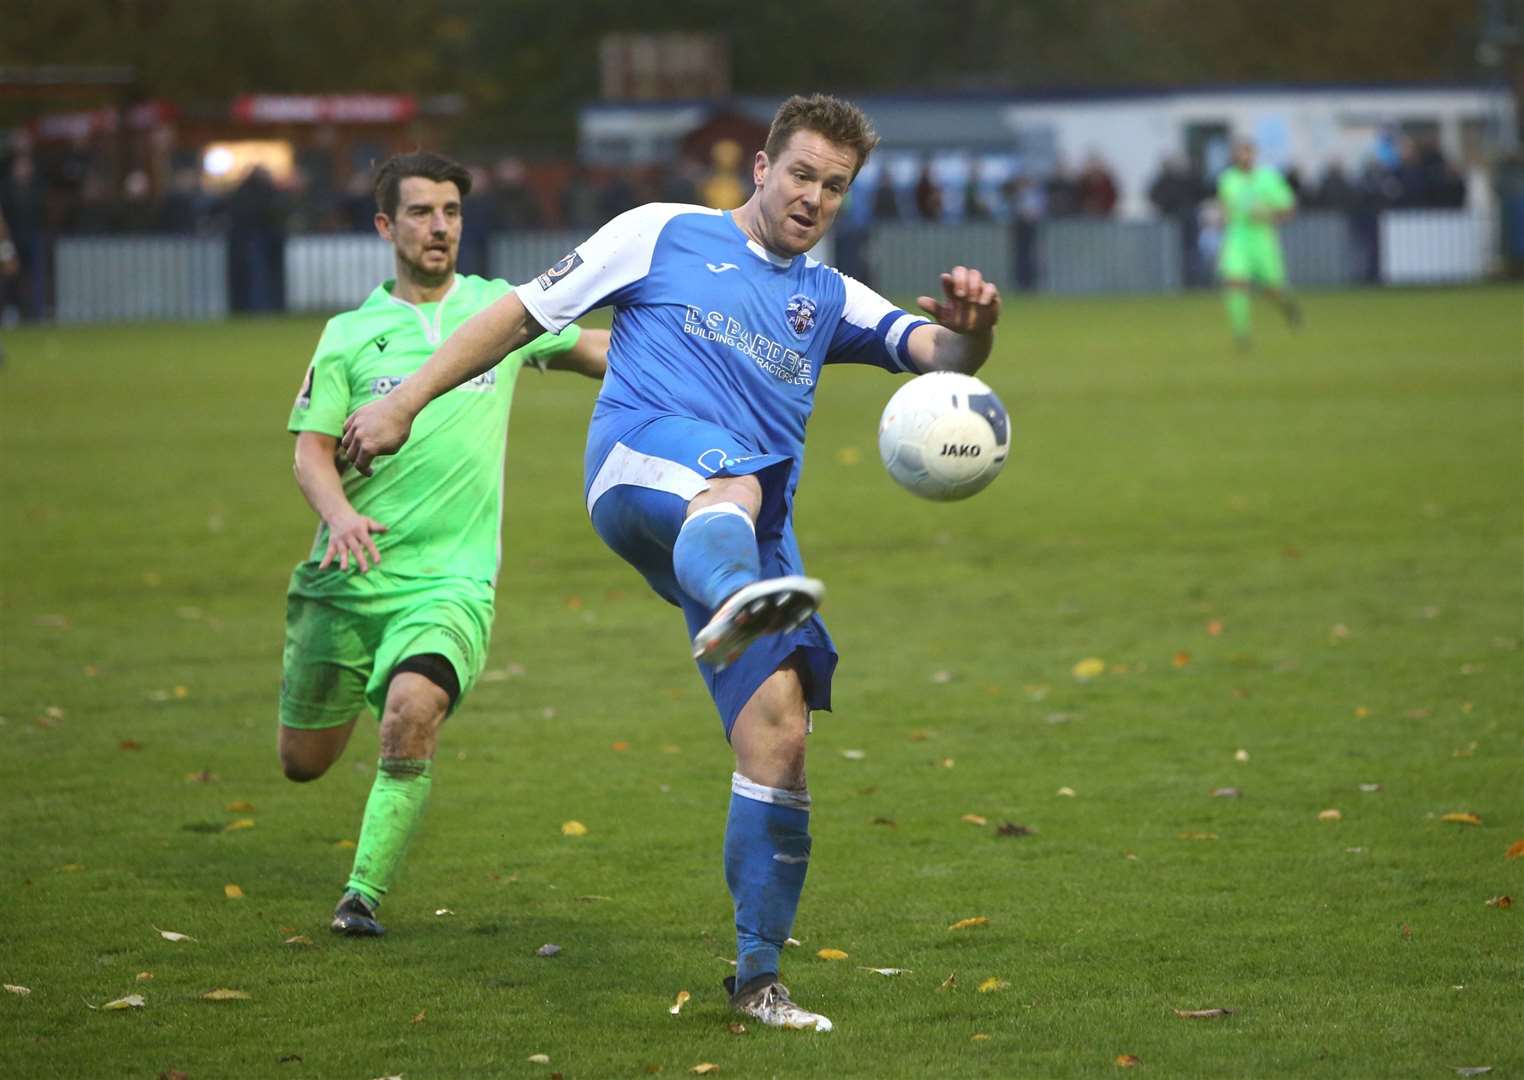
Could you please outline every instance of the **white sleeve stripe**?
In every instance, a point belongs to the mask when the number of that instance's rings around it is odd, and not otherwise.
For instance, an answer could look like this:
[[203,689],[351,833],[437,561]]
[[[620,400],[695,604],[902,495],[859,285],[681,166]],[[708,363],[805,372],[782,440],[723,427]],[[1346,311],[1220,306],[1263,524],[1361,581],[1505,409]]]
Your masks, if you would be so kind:
[[908,358],[900,347],[902,341],[911,329],[930,320],[906,313],[890,325],[884,336],[885,346],[903,371],[909,372],[913,370],[908,362]]
[[530,287],[536,285],[535,278],[515,288],[513,294],[518,296],[531,318],[548,333],[559,333],[572,319],[559,326],[552,325],[553,320],[549,319],[542,311],[540,301],[544,294]]

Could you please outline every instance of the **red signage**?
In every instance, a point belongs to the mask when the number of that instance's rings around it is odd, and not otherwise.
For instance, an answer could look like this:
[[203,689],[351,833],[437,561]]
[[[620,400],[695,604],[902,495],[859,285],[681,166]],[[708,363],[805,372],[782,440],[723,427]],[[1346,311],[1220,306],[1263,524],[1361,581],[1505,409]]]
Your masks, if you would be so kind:
[[323,95],[277,95],[259,94],[240,96],[234,100],[231,111],[232,117],[239,122],[249,124],[387,124],[406,122],[418,114],[417,100],[409,95],[365,94]]

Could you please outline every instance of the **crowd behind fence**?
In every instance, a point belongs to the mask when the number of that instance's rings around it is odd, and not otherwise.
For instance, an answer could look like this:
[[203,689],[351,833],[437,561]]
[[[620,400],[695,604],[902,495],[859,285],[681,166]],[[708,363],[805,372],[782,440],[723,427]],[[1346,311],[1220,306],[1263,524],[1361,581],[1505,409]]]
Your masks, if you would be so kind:
[[[1198,284],[1190,268],[1211,254],[1175,220],[1136,222],[1056,219],[1027,228],[986,223],[950,225],[904,222],[879,224],[861,236],[829,238],[817,254],[891,297],[914,296],[931,288],[940,272],[953,264],[975,265],[1008,290],[1063,295],[1172,292]],[[231,283],[238,249],[229,236],[138,235],[63,238],[56,245],[57,320],[70,323],[147,319],[217,319],[232,313]],[[1486,279],[1498,244],[1493,214],[1463,210],[1393,210],[1367,220],[1333,212],[1308,212],[1282,229],[1289,278],[1299,286],[1454,284]],[[313,234],[285,239],[276,278],[278,309],[294,312],[333,312],[354,306],[392,272],[392,248],[373,235]],[[529,280],[586,237],[581,230],[536,230],[489,235],[484,245],[485,264],[467,269],[516,282]]]

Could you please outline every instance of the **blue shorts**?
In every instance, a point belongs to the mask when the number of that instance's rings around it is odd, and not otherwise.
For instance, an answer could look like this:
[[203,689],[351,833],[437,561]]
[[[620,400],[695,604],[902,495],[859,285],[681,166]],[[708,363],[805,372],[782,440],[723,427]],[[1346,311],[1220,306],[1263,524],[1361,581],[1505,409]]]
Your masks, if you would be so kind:
[[[764,495],[756,526],[761,572],[764,578],[805,573],[791,522],[793,460],[787,456],[762,453],[736,435],[716,425],[687,417],[662,414],[632,414],[633,424],[614,439],[608,453],[587,459],[587,503],[593,526],[607,545],[640,572],[655,592],[684,611],[690,640],[713,616],[713,610],[683,591],[675,576],[671,554],[690,500],[708,488],[709,477],[756,475]],[[738,714],[764,681],[791,657],[798,657],[809,710],[829,710],[831,681],[838,658],[829,635],[818,614],[796,630],[760,638],[735,663],[718,672],[706,664],[698,666],[723,721],[727,740]]]

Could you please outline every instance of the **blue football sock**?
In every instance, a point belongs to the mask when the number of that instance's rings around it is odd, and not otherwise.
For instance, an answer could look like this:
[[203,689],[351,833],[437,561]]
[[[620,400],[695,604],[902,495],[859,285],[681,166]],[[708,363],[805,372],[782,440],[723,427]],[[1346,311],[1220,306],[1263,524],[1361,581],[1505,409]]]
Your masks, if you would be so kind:
[[754,527],[750,516],[736,503],[722,503],[703,508],[686,519],[675,541],[672,554],[674,571],[679,584],[687,594],[713,610],[738,589],[760,578],[760,563]]
[[808,828],[810,800],[808,792],[764,787],[736,773],[732,777],[732,795],[724,846],[726,879],[735,904],[737,939],[736,987],[743,986],[758,975],[779,972],[781,949],[790,934],[808,867],[811,844]]

